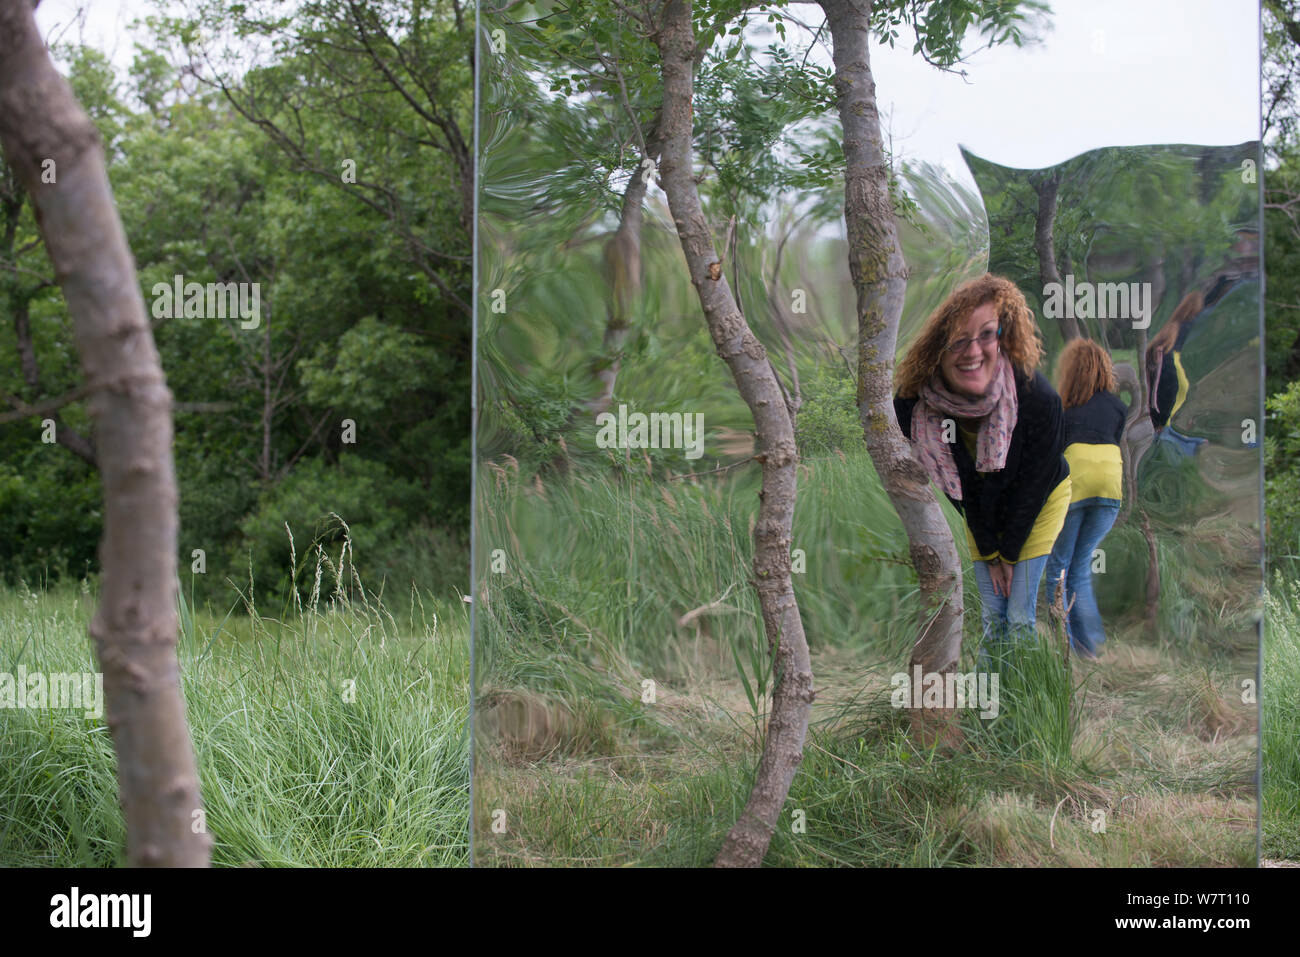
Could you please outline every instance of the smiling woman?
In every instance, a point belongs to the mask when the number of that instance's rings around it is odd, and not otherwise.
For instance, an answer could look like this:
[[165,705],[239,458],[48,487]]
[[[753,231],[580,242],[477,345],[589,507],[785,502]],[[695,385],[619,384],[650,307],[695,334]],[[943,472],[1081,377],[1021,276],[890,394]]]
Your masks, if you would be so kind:
[[1023,295],[1009,280],[988,273],[959,287],[930,317],[897,369],[895,407],[899,424],[921,463],[964,517],[981,597],[985,644],[1033,631],[1038,588],[1053,544],[1062,527],[1070,499],[1069,468],[1064,458],[1061,399],[1037,368],[1043,355],[1039,334]]

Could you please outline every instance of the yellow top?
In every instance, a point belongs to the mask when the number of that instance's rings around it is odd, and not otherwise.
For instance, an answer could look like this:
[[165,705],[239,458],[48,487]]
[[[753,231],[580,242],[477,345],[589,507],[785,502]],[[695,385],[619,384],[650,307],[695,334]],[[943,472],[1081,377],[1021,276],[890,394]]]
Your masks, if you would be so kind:
[[[1071,478],[1068,474],[1052,491],[1036,519],[1024,544],[1021,549],[1018,561],[1026,560],[1049,555],[1062,528],[1071,502]],[[970,553],[975,560],[986,561],[1002,557],[996,553],[981,556],[968,525],[966,529]],[[969,451],[974,458],[978,431],[969,431],[964,427],[960,427],[961,438]]]
[[[1018,562],[1050,554],[1057,538],[1061,531],[1071,502],[1071,479],[1068,475],[1052,491],[1035,521],[1030,533],[1021,549]],[[973,560],[988,561],[1002,557],[997,553],[980,555],[968,525],[967,527],[968,544]]]
[[1108,443],[1102,444],[1076,443],[1067,446],[1064,455],[1069,465],[1072,491],[1070,499],[1074,502],[1097,497],[1122,500],[1123,470],[1121,451],[1118,445]]
[[1177,372],[1178,390],[1169,418],[1171,424],[1174,415],[1185,401],[1189,390],[1189,380],[1181,363],[1180,352],[1174,351],[1173,356],[1174,364]]

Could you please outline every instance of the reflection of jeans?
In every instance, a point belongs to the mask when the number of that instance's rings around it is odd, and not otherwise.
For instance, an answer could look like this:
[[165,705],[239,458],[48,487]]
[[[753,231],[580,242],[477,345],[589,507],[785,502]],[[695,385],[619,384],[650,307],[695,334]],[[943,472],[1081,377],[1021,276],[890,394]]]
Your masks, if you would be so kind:
[[1032,638],[1034,634],[1038,589],[1049,557],[1045,555],[1036,558],[1024,559],[1015,564],[1009,598],[994,594],[988,561],[974,561],[974,571],[981,598],[984,644],[986,650],[991,643]]
[[1206,439],[1198,437],[1191,437],[1181,434],[1171,426],[1166,426],[1157,434],[1157,441],[1163,441],[1171,445],[1183,456],[1193,456],[1201,447],[1207,443]]
[[1092,563],[1094,551],[1113,526],[1122,503],[1117,499],[1091,498],[1071,504],[1047,566],[1048,601],[1054,601],[1057,581],[1065,574],[1064,602],[1068,608],[1073,599],[1067,621],[1067,633],[1075,650],[1087,656],[1095,656],[1105,640],[1103,624],[1092,587]]

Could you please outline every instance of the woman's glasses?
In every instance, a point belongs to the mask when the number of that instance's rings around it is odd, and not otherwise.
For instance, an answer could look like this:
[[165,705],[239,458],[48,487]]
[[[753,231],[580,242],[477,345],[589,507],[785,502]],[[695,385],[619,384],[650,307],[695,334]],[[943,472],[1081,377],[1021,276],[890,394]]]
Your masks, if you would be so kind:
[[950,354],[957,355],[966,351],[972,342],[976,342],[982,349],[993,343],[1000,336],[1001,328],[987,329],[981,332],[978,336],[959,339],[947,346],[946,351]]

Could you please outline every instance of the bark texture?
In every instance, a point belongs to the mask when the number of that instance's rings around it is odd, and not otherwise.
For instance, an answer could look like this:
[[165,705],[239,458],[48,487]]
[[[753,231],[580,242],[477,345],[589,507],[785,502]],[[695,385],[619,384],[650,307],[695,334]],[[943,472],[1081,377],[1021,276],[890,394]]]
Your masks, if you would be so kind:
[[797,485],[797,450],[792,419],[765,350],[750,329],[725,278],[703,212],[692,168],[692,104],[695,49],[690,0],[667,0],[655,39],[660,51],[664,102],[661,115],[662,181],[691,277],[718,353],[727,364],[754,419],[762,479],[759,514],[754,533],[754,579],[765,629],[777,674],[765,743],[754,786],[742,815],[731,830],[715,862],[715,866],[758,866],[763,860],[795,774],[801,762],[814,693],[809,652],[791,580],[791,532]]
[[[911,559],[918,576],[925,609],[923,621],[909,661],[909,676],[919,664],[923,673],[955,672],[961,651],[963,610],[961,565],[954,540],[924,468],[913,457],[894,415],[892,383],[895,351],[906,286],[906,268],[898,238],[869,57],[870,2],[846,0],[820,0],[831,31],[838,105],[843,128],[845,160],[845,214],[848,236],[849,266],[857,296],[859,340],[858,405],[869,454],[908,535]],[[927,743],[955,743],[958,738],[956,715],[946,710],[913,708],[910,713],[914,730]],[[913,679],[912,702],[919,702],[921,690]]]
[[[138,866],[207,866],[212,838],[195,825],[201,807],[195,762],[180,691],[176,650],[177,623],[176,586],[177,493],[171,451],[171,402],[149,326],[133,262],[113,200],[97,131],[53,66],[37,30],[29,0],[0,0],[0,146],[31,198],[45,245],[67,300],[96,435],[104,494],[104,535],[100,546],[102,599],[90,627],[104,679],[106,718],[117,753],[120,800],[126,820],[128,862]],[[56,182],[42,183],[42,163],[53,159]]]

